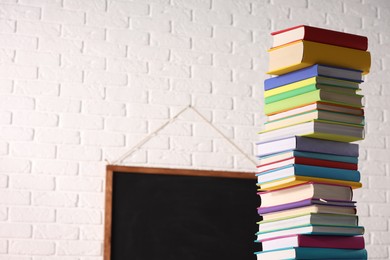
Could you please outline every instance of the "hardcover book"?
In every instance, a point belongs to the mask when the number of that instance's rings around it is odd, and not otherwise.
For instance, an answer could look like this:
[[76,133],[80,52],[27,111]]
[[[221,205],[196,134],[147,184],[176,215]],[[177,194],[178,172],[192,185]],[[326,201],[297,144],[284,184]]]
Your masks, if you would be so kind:
[[285,151],[295,150],[305,152],[312,152],[355,157],[359,157],[359,148],[358,144],[353,143],[341,142],[326,140],[304,137],[294,135],[290,135],[283,138],[281,137],[270,140],[260,141],[256,143],[257,151],[257,156],[264,156],[273,154]]
[[362,50],[367,50],[368,46],[368,38],[364,36],[353,34],[322,28],[305,25],[299,25],[293,27],[277,31],[271,33],[273,41],[272,47],[275,47],[299,40],[305,40],[323,43]]
[[331,236],[309,235],[293,235],[289,236],[267,239],[262,241],[262,247],[263,251],[268,251],[278,249],[293,247],[307,247],[328,248],[351,249],[364,249],[365,245],[363,236]]
[[349,249],[320,248],[313,248],[297,247],[292,248],[288,248],[276,250],[257,252],[257,259],[262,260],[266,259],[269,260],[292,259],[356,259],[364,260],[367,259],[367,251],[364,249],[357,250]]
[[287,73],[316,64],[322,64],[332,66],[354,69],[355,70],[359,70],[366,74],[368,73],[371,65],[371,61],[370,52],[349,48],[342,47],[304,40],[305,41],[298,41],[274,48],[269,50],[269,71],[266,73],[273,75],[281,75]]
[[347,68],[343,68],[331,66],[320,64],[316,64],[311,66],[296,70],[290,72],[285,74],[269,78],[264,81],[264,90],[270,90],[278,87],[297,82],[310,78],[320,76],[335,80],[343,80],[354,83],[360,83],[363,81],[362,76],[362,70],[355,70]]
[[335,168],[324,167],[308,165],[296,164],[289,165],[271,170],[257,174],[256,174],[259,184],[274,181],[276,180],[294,176],[301,176],[318,178],[322,178],[340,180],[358,182],[360,181],[360,172],[356,170],[351,170]]

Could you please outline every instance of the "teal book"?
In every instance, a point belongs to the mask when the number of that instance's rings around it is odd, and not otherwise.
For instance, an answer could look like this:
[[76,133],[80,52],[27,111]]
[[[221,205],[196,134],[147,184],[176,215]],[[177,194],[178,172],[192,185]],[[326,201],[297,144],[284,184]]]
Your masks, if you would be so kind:
[[288,151],[285,151],[269,155],[263,156],[258,156],[259,162],[259,164],[263,164],[270,163],[277,161],[285,160],[285,159],[293,157],[299,157],[316,159],[332,161],[338,162],[342,162],[356,164],[358,163],[358,157],[356,156],[348,156],[329,154],[327,153],[311,152],[292,150]]
[[275,250],[256,252],[257,260],[264,259],[367,259],[368,257],[367,251],[364,249],[344,249],[322,248],[298,247],[294,247],[290,248],[287,248]]
[[258,179],[258,184],[274,181],[276,180],[294,176],[303,176],[317,178],[321,178],[339,180],[356,182],[360,182],[360,172],[356,170],[351,170],[335,168],[308,165],[296,164],[293,164],[267,171],[266,171],[256,175]]

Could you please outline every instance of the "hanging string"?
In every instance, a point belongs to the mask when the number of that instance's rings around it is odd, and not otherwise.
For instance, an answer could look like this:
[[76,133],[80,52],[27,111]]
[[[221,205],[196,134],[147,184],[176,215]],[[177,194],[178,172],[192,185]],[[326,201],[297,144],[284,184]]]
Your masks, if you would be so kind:
[[194,107],[190,105],[180,111],[174,116],[163,124],[158,128],[148,135],[138,143],[134,146],[127,152],[111,163],[113,164],[117,164],[121,162],[141,147],[151,139],[154,137],[163,129],[168,125],[172,123],[182,114],[186,111],[190,109],[194,111],[199,117],[209,125],[227,141],[233,146],[243,155],[256,166],[257,166],[257,164],[255,160],[254,160],[248,155],[236,144],[232,141],[221,131],[216,127],[203,115]]

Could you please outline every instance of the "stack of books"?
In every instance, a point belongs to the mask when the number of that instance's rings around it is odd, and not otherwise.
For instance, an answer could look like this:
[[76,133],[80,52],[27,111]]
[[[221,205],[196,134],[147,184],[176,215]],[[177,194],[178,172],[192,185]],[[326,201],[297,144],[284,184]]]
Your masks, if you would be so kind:
[[367,38],[362,36],[302,25],[273,33],[273,45],[269,52],[269,74],[276,75],[264,81],[264,110],[268,119],[259,135],[257,146],[258,165],[257,174],[261,204],[257,211],[261,217],[256,241],[262,244],[262,251],[256,252],[257,259],[367,259],[363,236],[364,228],[359,226],[356,208],[356,203],[353,199],[353,190],[362,186],[358,169],[359,145],[353,142],[364,139],[364,120],[363,97],[359,93],[364,74],[368,74],[371,62]]

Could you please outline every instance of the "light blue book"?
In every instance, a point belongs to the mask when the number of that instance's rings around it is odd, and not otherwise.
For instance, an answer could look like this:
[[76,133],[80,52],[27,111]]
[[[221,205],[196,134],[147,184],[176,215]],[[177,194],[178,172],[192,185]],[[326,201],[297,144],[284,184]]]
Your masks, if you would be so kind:
[[364,249],[344,249],[322,248],[296,247],[293,247],[291,248],[287,248],[275,250],[267,251],[256,252],[257,258],[258,260],[269,259],[367,259],[368,257],[367,251]]

